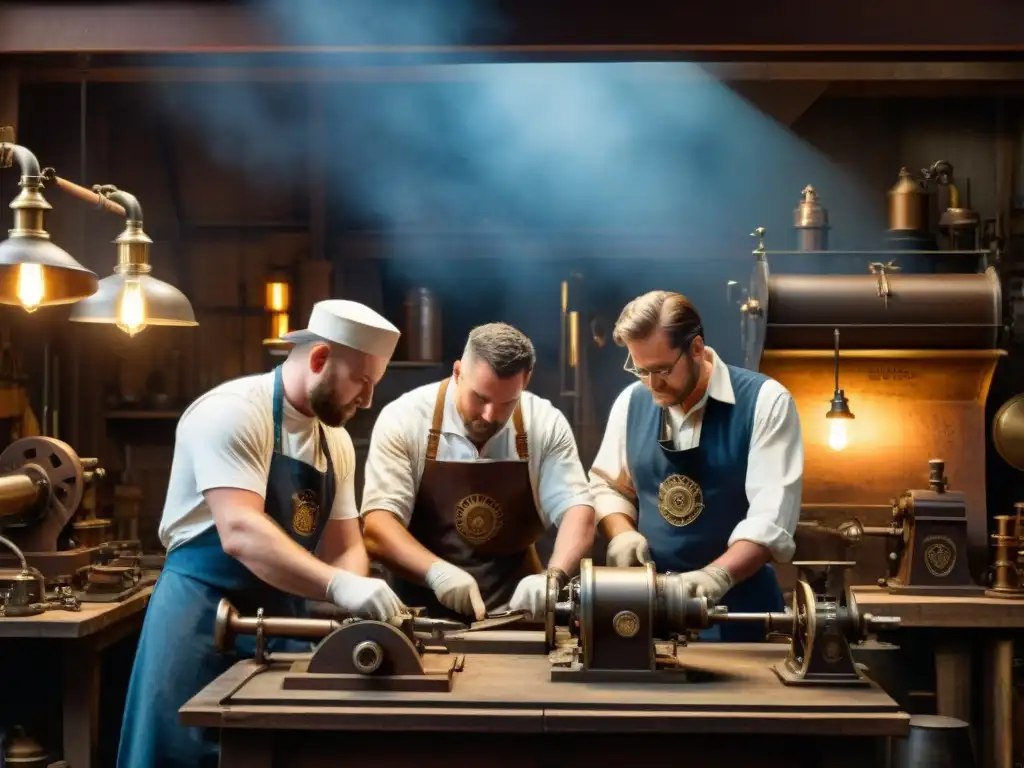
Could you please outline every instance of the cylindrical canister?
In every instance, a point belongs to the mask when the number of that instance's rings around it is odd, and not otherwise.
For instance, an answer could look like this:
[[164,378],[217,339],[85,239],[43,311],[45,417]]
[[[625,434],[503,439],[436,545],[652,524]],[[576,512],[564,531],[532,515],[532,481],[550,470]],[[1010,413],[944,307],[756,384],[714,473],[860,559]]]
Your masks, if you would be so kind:
[[405,330],[404,334],[408,360],[414,362],[427,362],[434,363],[442,361],[442,341],[440,305],[435,294],[425,287],[418,287],[410,290],[407,294],[405,302]]
[[811,185],[807,185],[802,191],[802,198],[794,212],[794,225],[797,235],[797,250],[806,252],[811,251],[823,251],[828,250],[828,231],[830,227],[828,221],[828,212],[820,203],[817,193]]

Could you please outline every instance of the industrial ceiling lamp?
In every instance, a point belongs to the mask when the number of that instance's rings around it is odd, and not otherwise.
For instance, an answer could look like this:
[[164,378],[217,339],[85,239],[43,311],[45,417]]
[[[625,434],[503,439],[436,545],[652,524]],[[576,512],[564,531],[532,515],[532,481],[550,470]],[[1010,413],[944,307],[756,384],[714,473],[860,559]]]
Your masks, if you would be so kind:
[[828,444],[835,451],[842,451],[848,445],[848,422],[856,418],[849,408],[849,402],[839,384],[839,343],[840,333],[838,329],[834,329],[834,394],[830,404],[830,409],[825,416],[829,425]]
[[290,331],[290,303],[291,289],[290,282],[283,273],[275,273],[267,278],[265,289],[265,300],[264,309],[269,321],[268,333],[263,342],[264,347],[272,351],[282,349],[290,345],[281,338]]
[[[20,192],[9,205],[14,211],[14,226],[9,231],[9,237],[0,244],[0,304],[19,305],[30,313],[43,306],[72,303],[90,296],[98,290],[98,276],[81,265],[65,251],[52,243],[44,221],[45,213],[53,208],[43,196],[43,178],[37,158],[25,147],[5,141],[0,144],[0,167],[8,168],[17,163],[21,176],[19,183]],[[4,129],[4,134],[10,134],[9,129]]]
[[100,280],[97,293],[73,306],[70,318],[73,322],[114,324],[130,336],[134,336],[149,326],[173,326],[186,327],[197,326],[192,306],[185,295],[175,287],[150,276],[149,251],[152,241],[143,230],[143,212],[135,196],[109,185],[93,187],[92,192],[64,180],[55,178],[61,188],[77,196],[102,200],[101,206],[126,218],[125,230],[113,241],[117,246],[117,264],[112,275]]

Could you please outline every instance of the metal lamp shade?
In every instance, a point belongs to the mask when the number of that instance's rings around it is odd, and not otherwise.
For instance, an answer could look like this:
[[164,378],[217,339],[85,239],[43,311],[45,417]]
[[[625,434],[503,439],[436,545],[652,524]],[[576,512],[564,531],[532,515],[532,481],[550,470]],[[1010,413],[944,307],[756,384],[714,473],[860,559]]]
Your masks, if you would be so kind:
[[[186,296],[175,287],[146,274],[132,276],[140,283],[145,303],[145,326],[197,326],[192,306]],[[76,322],[117,324],[119,303],[126,282],[126,275],[118,273],[100,280],[95,294],[75,305],[72,310],[70,320]]]
[[10,237],[0,243],[0,304],[23,305],[18,296],[20,268],[23,264],[39,265],[42,269],[44,293],[38,307],[77,302],[96,293],[99,282],[97,275],[84,267],[62,249],[46,238],[19,235]]

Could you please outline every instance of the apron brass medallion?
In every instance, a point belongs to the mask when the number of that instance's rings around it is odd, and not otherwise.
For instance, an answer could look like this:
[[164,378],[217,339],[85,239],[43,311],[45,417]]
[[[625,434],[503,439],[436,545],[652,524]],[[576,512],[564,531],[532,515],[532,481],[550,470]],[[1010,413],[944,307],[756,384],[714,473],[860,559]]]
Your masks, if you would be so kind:
[[612,621],[614,630],[616,634],[624,638],[630,638],[636,635],[639,630],[640,623],[639,618],[634,612],[626,610],[615,614]]
[[301,536],[309,536],[314,530],[319,511],[319,506],[316,500],[316,496],[312,491],[305,490],[292,494],[292,504],[293,510],[291,526],[294,532]]
[[456,528],[461,537],[470,543],[479,545],[491,540],[501,528],[503,523],[503,513],[499,504],[492,498],[484,494],[472,494],[461,499],[456,506]]
[[674,474],[667,478],[660,484],[658,494],[658,509],[663,518],[672,525],[678,527],[683,527],[692,523],[701,515],[704,509],[704,502],[703,493],[696,481],[684,475]]
[[956,563],[957,556],[956,545],[948,536],[930,536],[925,538],[923,544],[925,565],[930,574],[937,578],[943,578],[951,573]]

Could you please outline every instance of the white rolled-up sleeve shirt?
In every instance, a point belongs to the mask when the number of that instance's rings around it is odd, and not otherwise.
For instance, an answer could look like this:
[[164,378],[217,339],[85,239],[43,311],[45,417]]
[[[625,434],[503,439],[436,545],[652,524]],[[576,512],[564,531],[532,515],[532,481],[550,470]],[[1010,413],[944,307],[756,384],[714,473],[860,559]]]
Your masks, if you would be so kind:
[[[777,562],[790,562],[795,551],[794,536],[800,514],[804,457],[800,420],[792,396],[779,382],[768,378],[759,391],[755,408],[745,482],[748,507],[745,517],[736,525],[729,538],[728,546],[741,539],[767,546]],[[627,457],[628,402],[635,388],[645,386],[637,381],[621,392],[612,406],[603,440],[590,472],[590,484],[598,521],[613,513],[624,513],[637,522],[637,498]],[[669,409],[666,423],[675,450],[698,448],[705,407],[709,398],[735,405],[735,396],[728,368],[712,348],[707,347],[714,362],[706,393],[696,406],[685,414],[678,408]]]
[[[407,527],[411,521],[416,497],[425,466],[427,445],[440,381],[414,389],[384,407],[374,425],[365,470],[365,481],[361,505],[362,516],[374,510],[388,510]],[[579,505],[594,506],[588,480],[579,457],[575,440],[566,418],[550,401],[524,391],[520,403],[529,452],[528,469],[536,506],[545,528],[558,525],[567,510]],[[518,460],[515,443],[516,431],[511,419],[479,450],[468,437],[456,405],[456,386],[453,378],[446,391],[437,457],[439,461],[480,462]]]

